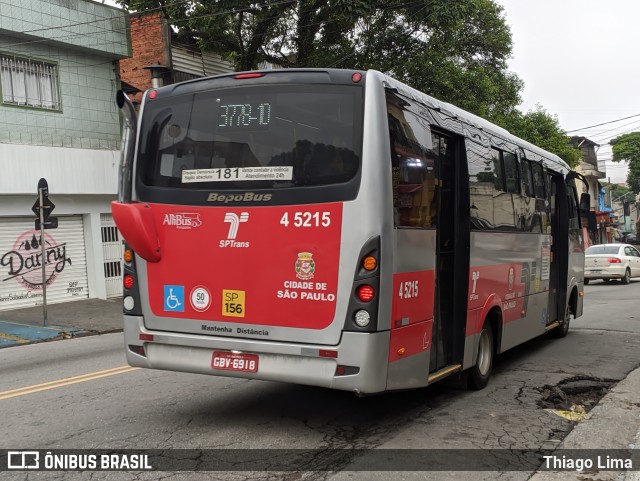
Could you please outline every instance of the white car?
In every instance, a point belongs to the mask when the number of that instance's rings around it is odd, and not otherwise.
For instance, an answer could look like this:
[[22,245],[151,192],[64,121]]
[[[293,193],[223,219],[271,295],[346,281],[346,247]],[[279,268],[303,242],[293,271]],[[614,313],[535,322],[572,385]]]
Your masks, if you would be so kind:
[[631,277],[640,277],[640,253],[637,248],[631,245],[618,243],[616,244],[608,244],[594,245],[586,249],[585,254],[584,284],[588,284],[590,280],[597,279],[603,279],[606,283],[613,279],[619,279],[624,284],[629,284]]

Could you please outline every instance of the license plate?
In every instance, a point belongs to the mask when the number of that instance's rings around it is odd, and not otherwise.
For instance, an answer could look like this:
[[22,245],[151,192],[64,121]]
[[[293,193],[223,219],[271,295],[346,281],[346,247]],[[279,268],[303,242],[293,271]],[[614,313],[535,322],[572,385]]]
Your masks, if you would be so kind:
[[257,372],[258,368],[258,355],[254,354],[214,351],[213,353],[211,366],[213,369],[222,370],[246,372]]

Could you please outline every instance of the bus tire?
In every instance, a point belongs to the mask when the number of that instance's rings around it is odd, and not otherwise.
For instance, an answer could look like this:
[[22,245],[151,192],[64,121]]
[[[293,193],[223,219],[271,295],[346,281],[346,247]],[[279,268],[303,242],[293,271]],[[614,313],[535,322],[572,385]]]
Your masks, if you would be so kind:
[[550,336],[557,339],[566,337],[568,333],[569,329],[571,312],[571,308],[568,304],[565,310],[565,314],[563,324],[549,331]]
[[479,390],[484,388],[488,383],[493,367],[495,353],[493,329],[488,319],[483,326],[480,335],[478,343],[478,353],[475,365],[469,369],[467,387],[471,390]]

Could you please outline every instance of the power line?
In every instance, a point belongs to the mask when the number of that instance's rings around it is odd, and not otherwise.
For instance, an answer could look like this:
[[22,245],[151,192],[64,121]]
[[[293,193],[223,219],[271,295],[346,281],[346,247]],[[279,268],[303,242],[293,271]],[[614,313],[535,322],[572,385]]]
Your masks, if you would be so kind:
[[569,133],[584,130],[591,128],[609,124],[617,122],[631,118],[640,116],[640,114],[636,114],[630,116],[611,121],[598,124],[587,127],[576,129],[566,131],[564,132]]

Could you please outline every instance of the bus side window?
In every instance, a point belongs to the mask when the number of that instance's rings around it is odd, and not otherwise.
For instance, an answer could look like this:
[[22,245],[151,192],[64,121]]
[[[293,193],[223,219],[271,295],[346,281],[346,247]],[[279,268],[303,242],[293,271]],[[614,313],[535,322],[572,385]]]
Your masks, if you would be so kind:
[[567,193],[569,208],[568,206],[569,212],[568,214],[569,218],[569,226],[570,232],[581,229],[581,222],[579,212],[579,205],[578,200],[577,191],[573,182],[567,187]]
[[502,152],[496,149],[491,150],[493,166],[492,177],[494,184],[496,190],[500,192],[506,192],[504,174]]
[[533,175],[532,170],[532,162],[526,159],[523,159],[522,166],[524,182],[526,196],[531,197],[535,197],[535,193]]
[[533,163],[532,168],[534,184],[535,197],[541,199],[545,199],[547,198],[545,186],[545,178],[543,170],[542,165],[538,163]]
[[506,188],[506,192],[517,194],[520,194],[520,175],[518,162],[517,158],[513,153],[507,152],[503,152],[503,161],[505,172]]
[[466,151],[468,163],[470,194],[470,218],[472,229],[477,230],[492,230],[494,227],[494,209],[493,200],[495,193],[495,173],[493,169],[493,160],[489,159],[486,150],[480,145],[467,141],[467,147]]
[[433,152],[430,128],[426,120],[403,108],[403,101],[389,93],[387,97],[388,120],[391,152],[393,197],[394,209],[394,225],[400,227],[407,227],[428,228],[435,227],[437,215],[437,197],[436,192],[437,185],[435,168],[437,154]]
[[494,194],[493,202],[495,227],[499,229],[512,230],[519,228],[520,186],[520,178],[516,155],[493,148],[491,150],[494,167],[494,181],[496,190]]
[[534,178],[532,170],[534,163],[524,157],[521,163],[523,178],[524,190],[523,207],[525,219],[523,227],[526,232],[544,233],[545,225],[548,225],[548,215],[546,211],[545,199],[537,199],[535,191]]

